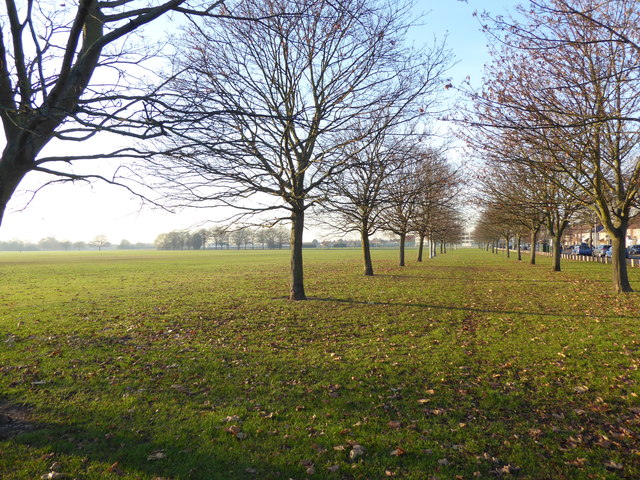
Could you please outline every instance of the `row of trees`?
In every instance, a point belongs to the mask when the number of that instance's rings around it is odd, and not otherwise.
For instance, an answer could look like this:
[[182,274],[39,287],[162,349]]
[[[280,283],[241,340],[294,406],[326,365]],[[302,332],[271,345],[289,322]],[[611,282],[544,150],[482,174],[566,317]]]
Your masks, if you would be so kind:
[[[91,248],[101,250],[104,248],[115,246],[110,243],[105,235],[98,235],[88,242],[80,241],[60,240],[51,236],[43,238],[35,243],[27,242],[17,239],[5,241],[0,241],[0,251],[50,251],[73,250],[83,250]],[[124,238],[115,248],[123,250],[134,249],[146,249],[152,246],[145,243],[132,243]]]
[[[434,149],[421,143],[426,126],[437,110],[452,57],[442,42],[418,51],[407,46],[406,35],[413,22],[410,3],[372,0],[290,0],[219,2],[176,0],[131,3],[84,0],[68,4],[4,1],[0,31],[0,113],[5,143],[0,160],[0,221],[7,203],[26,175],[36,172],[52,175],[53,181],[100,180],[121,184],[122,177],[78,173],[67,166],[78,160],[137,158],[142,162],[126,188],[154,183],[140,177],[143,171],[158,179],[157,189],[165,195],[152,201],[175,206],[233,206],[244,215],[266,214],[291,224],[291,299],[304,299],[302,240],[306,213],[314,209],[350,219],[343,227],[367,233],[381,224],[401,237],[409,230],[428,237],[417,218],[428,218],[431,232],[440,219],[456,219],[446,198],[435,201],[418,200],[419,194],[428,197],[455,175],[429,178],[422,165],[435,159]],[[640,5],[634,0],[528,0],[513,17],[483,17],[482,23],[495,43],[483,90],[471,93],[475,107],[464,120],[469,126],[467,141],[487,161],[481,177],[485,195],[493,195],[486,212],[491,218],[520,210],[534,231],[539,222],[557,239],[582,206],[592,210],[612,238],[614,283],[616,291],[631,291],[624,258],[626,231],[640,191],[639,134],[640,60]],[[172,72],[162,72],[153,86],[135,77],[147,61],[160,57],[144,45],[128,50],[134,33],[168,13],[188,16],[186,31],[173,42]],[[135,146],[96,153],[58,156],[43,154],[51,141],[85,141],[103,131],[140,140]],[[395,206],[367,212],[356,191],[344,191],[355,179],[387,185],[379,196]],[[339,209],[357,204],[359,218]],[[365,252],[365,273],[373,274]],[[423,178],[419,187],[408,178]]]
[[405,136],[381,135],[362,148],[355,147],[353,166],[336,177],[327,187],[326,201],[321,206],[324,221],[334,229],[347,233],[357,232],[360,238],[363,252],[364,274],[369,276],[374,274],[370,250],[370,237],[380,230],[396,234],[400,240],[399,266],[405,266],[405,240],[408,234],[413,233],[419,238],[418,261],[422,261],[425,238],[434,249],[437,241],[456,243],[461,239],[464,221],[459,211],[460,193],[464,184],[460,171],[452,166],[441,151],[426,146]]
[[467,138],[471,146],[483,155],[485,161],[479,176],[481,195],[485,207],[479,228],[485,236],[493,229],[493,236],[503,236],[508,230],[518,235],[528,230],[534,237],[543,225],[554,240],[554,270],[560,270],[560,246],[563,233],[571,221],[576,221],[586,208],[595,215],[612,240],[613,285],[617,292],[631,291],[626,268],[625,251],[626,234],[630,219],[638,205],[640,186],[640,115],[640,29],[640,4],[634,0],[531,0],[517,9],[517,17],[482,18],[483,24],[494,42],[493,59],[486,72],[486,83],[482,90],[473,94],[475,108],[464,120],[471,126]]
[[[350,167],[334,175],[333,179],[320,187],[323,199],[314,206],[313,217],[316,222],[346,235],[358,233],[363,254],[364,276],[374,275],[371,253],[370,238],[380,230],[399,237],[399,266],[405,266],[405,243],[407,235],[414,234],[419,238],[417,261],[422,261],[425,241],[431,246],[430,256],[435,254],[436,244],[456,243],[460,241],[465,223],[460,212],[461,193],[465,182],[459,170],[449,162],[443,152],[424,145],[419,137],[405,134],[396,136],[384,132],[364,145],[350,144]],[[160,235],[155,242],[158,249],[201,249],[208,245],[222,248],[231,244],[239,248],[257,244],[264,248],[280,248],[294,239],[282,228],[255,229],[218,226],[209,229],[203,229],[193,232],[176,231]]]
[[237,249],[244,249],[258,247],[264,249],[280,249],[289,243],[289,232],[284,228],[234,228],[226,226],[216,226],[208,229],[204,228],[192,232],[184,231],[174,231],[160,234],[153,243],[158,250],[196,250],[208,248],[220,249],[233,247]]
[[[452,57],[442,42],[417,51],[404,40],[413,21],[410,2],[388,2],[381,0],[254,0],[201,2],[186,0],[126,2],[77,1],[59,5],[54,2],[16,4],[15,0],[5,0],[0,41],[0,115],[7,143],[0,159],[0,216],[17,187],[29,172],[49,173],[56,182],[99,179],[133,188],[152,185],[164,195],[151,201],[169,206],[230,206],[239,210],[239,216],[265,214],[290,224],[291,270],[290,299],[304,299],[302,240],[306,212],[325,206],[334,194],[334,183],[373,154],[382,162],[395,147],[391,137],[415,139],[417,130],[423,130],[434,113],[445,82],[444,76]],[[160,58],[144,44],[128,49],[134,33],[168,13],[189,17],[183,35],[171,37],[173,56],[166,59],[172,70],[160,73],[157,81],[147,89],[137,76],[147,61]],[[135,146],[85,155],[45,156],[45,147],[52,141],[85,141],[102,131],[139,139]],[[133,157],[141,160],[129,180],[97,174],[80,174],[67,167],[73,161]],[[400,150],[416,164],[428,153],[401,145]],[[416,188],[397,183],[400,196]],[[402,236],[408,227],[401,225],[393,228]],[[144,73],[158,72],[157,63]],[[156,184],[143,175],[156,177]]]
[[[404,38],[412,22],[409,3],[390,3],[373,0],[348,0],[336,3],[328,0],[271,1],[246,0],[237,5],[237,13],[245,18],[260,18],[260,22],[238,22],[223,18],[207,19],[188,32],[176,46],[178,53],[173,62],[180,71],[166,86],[170,99],[157,106],[154,118],[161,118],[171,134],[163,143],[163,151],[170,153],[144,162],[175,205],[231,206],[239,210],[237,221],[253,215],[269,215],[273,220],[290,224],[291,275],[290,299],[305,299],[302,247],[303,233],[308,212],[315,211],[321,216],[345,213],[345,208],[361,212],[357,229],[362,232],[366,274],[373,274],[367,238],[380,224],[369,216],[392,210],[379,207],[390,199],[391,185],[395,183],[397,197],[412,205],[416,204],[412,177],[430,154],[418,144],[444,89],[444,74],[450,63],[450,54],[441,43],[419,51],[407,46]],[[373,208],[373,212],[362,212],[363,205],[343,187],[353,188],[356,176],[359,187],[375,192],[364,209]],[[402,236],[412,228],[406,223],[395,230]],[[368,181],[378,184],[372,191]]]

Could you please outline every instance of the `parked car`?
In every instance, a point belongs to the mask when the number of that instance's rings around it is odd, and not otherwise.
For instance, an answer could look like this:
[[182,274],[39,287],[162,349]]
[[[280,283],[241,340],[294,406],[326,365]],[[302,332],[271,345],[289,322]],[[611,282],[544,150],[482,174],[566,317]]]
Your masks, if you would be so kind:
[[588,244],[584,243],[574,247],[573,253],[574,255],[578,255],[591,256],[592,254],[592,250],[589,246]]
[[627,248],[628,253],[632,255],[639,255],[640,253],[640,245],[636,244],[637,245],[632,245]]
[[594,249],[593,255],[597,257],[602,257],[606,256],[607,251],[611,249],[611,245],[600,245]]
[[[612,249],[610,248],[606,253],[605,255],[606,257],[611,258],[612,256]],[[630,258],[630,254],[629,249],[626,249],[625,252],[625,258]]]

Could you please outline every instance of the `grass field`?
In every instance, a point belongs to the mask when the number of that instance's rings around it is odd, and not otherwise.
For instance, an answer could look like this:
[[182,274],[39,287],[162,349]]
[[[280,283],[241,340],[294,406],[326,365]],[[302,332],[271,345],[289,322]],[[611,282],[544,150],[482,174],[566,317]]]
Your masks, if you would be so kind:
[[[640,294],[610,294],[610,265],[564,262],[564,272],[554,274],[546,257],[535,266],[470,248],[399,269],[394,251],[374,251],[375,278],[362,278],[359,251],[305,251],[307,302],[288,302],[287,252],[133,252],[0,254],[0,478],[8,480],[50,478],[89,479],[461,479],[484,478],[567,479],[640,478],[640,395],[638,366],[640,361]],[[640,290],[640,269],[630,271],[632,284]]]

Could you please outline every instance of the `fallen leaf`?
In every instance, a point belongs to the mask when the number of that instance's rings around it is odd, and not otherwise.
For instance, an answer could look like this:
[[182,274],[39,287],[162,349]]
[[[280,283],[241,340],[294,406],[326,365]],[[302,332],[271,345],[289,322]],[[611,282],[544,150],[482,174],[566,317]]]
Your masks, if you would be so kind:
[[319,454],[322,454],[327,452],[327,449],[322,446],[315,443],[311,445],[311,448]]
[[501,468],[496,470],[497,473],[502,474],[513,474],[517,473],[520,469],[521,468],[507,464],[502,467]]
[[331,466],[327,468],[328,471],[333,472],[337,472],[339,470],[340,466],[336,464],[336,465]]
[[391,456],[400,456],[405,454],[407,452],[401,448],[396,448],[391,452]]
[[612,443],[605,435],[601,435],[597,442],[594,444],[602,448],[609,448],[612,444]]
[[389,421],[388,424],[389,427],[393,429],[397,429],[401,428],[401,422],[399,421]]
[[124,476],[125,472],[120,468],[119,462],[115,462],[115,463],[111,465],[108,469],[109,472],[119,476]]
[[42,475],[41,478],[43,480],[52,480],[59,479],[67,477],[67,475],[63,473],[55,472],[49,472],[49,473]]
[[623,465],[622,463],[618,463],[612,460],[605,462],[604,466],[608,469],[611,470],[621,470],[623,469]]
[[358,444],[354,444],[356,445],[353,445],[352,449],[349,454],[349,456],[352,461],[362,457],[365,453],[365,448]]
[[152,453],[147,457],[148,462],[149,461],[153,461],[160,460],[166,458],[166,454],[162,451],[157,451]]

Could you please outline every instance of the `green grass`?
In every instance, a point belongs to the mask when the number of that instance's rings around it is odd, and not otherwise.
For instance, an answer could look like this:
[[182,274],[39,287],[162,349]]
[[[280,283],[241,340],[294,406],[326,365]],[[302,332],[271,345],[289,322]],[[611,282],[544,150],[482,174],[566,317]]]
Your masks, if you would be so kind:
[[[404,268],[396,267],[396,251],[374,251],[375,278],[362,278],[358,251],[305,250],[307,302],[288,302],[287,252],[133,252],[0,254],[0,412],[15,418],[13,424],[0,423],[0,479],[36,479],[49,472],[52,463],[70,479],[384,479],[528,478],[533,479],[640,478],[640,443],[639,352],[640,294],[610,294],[610,265],[564,261],[562,273],[550,272],[549,258],[540,258],[537,267],[474,249],[454,251]],[[362,457],[349,459],[355,444],[365,447]],[[631,271],[631,282],[640,290],[640,269]]]

